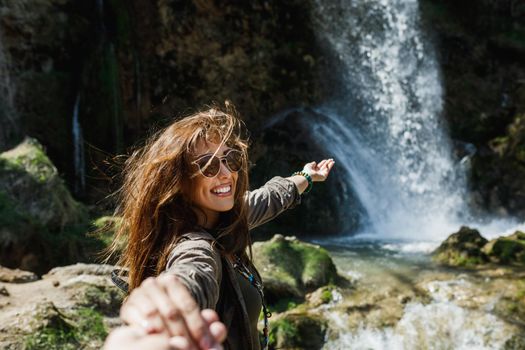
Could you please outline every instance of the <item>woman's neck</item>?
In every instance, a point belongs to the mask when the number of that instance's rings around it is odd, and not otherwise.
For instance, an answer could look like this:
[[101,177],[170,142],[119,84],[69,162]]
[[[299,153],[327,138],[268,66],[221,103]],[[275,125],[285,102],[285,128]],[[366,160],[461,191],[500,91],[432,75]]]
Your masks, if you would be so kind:
[[216,227],[219,221],[219,213],[214,211],[201,209],[199,210],[195,210],[195,212],[197,216],[198,221],[198,225],[207,229],[212,229]]

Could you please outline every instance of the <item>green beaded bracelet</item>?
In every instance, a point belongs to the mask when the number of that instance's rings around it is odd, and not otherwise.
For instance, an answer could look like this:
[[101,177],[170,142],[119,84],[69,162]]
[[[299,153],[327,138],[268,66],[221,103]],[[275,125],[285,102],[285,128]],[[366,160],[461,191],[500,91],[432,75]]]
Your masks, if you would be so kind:
[[305,177],[306,178],[308,182],[308,186],[303,193],[307,193],[312,189],[313,185],[313,181],[311,177],[307,172],[303,171],[297,171],[292,174],[292,176],[300,175]]

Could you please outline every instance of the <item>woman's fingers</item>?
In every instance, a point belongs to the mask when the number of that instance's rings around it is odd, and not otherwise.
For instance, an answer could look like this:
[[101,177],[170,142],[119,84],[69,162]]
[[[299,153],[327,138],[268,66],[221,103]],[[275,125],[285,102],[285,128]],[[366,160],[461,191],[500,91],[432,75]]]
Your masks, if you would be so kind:
[[126,326],[118,328],[111,332],[107,338],[104,345],[103,350],[142,350],[146,349],[165,350],[193,350],[185,339],[171,339],[165,334],[148,334],[139,328]]
[[[163,284],[167,293],[169,298],[177,304],[177,312],[168,322],[173,323],[172,327],[176,327],[177,331],[174,335],[178,335],[185,336],[185,331],[187,331],[196,344],[205,350],[218,347],[219,345],[211,334],[206,321],[201,315],[199,307],[185,286],[180,283],[174,275],[165,274],[159,277],[159,283]],[[181,329],[184,323],[185,329]]]
[[201,314],[208,324],[210,332],[214,338],[217,343],[223,343],[226,338],[227,334],[227,330],[224,324],[220,322],[217,313],[213,310],[209,309],[201,310]]

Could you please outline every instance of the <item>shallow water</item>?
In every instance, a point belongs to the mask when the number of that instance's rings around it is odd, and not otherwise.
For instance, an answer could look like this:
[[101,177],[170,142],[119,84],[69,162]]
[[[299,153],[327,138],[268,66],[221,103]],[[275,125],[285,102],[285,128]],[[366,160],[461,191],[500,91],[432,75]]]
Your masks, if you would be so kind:
[[[330,329],[324,349],[501,349],[511,336],[522,330],[495,315],[492,309],[502,295],[487,293],[481,297],[485,283],[490,283],[489,278],[481,279],[474,273],[464,270],[439,267],[431,261],[429,253],[437,246],[436,242],[390,241],[356,237],[350,238],[334,238],[311,240],[329,251],[340,273],[353,282],[354,290],[347,292],[344,300],[324,308],[323,313],[330,321]],[[353,312],[357,302],[367,306],[370,312],[356,316]],[[396,314],[396,307],[399,312],[393,323],[391,314]],[[415,296],[422,293],[426,295],[422,298]],[[394,305],[392,312],[388,305]],[[382,311],[386,316],[380,316]]]

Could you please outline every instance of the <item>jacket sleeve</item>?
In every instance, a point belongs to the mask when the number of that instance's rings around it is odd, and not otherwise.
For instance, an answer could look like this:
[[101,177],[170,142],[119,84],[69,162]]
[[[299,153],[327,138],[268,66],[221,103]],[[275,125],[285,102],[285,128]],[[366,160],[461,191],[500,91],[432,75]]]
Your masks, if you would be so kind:
[[248,205],[248,220],[249,228],[252,229],[269,221],[276,217],[284,211],[292,208],[301,203],[301,197],[294,183],[290,180],[280,177],[274,177],[260,188],[252,191],[248,191],[245,198]]
[[178,243],[173,249],[169,256],[166,268],[165,273],[171,273],[177,276],[182,283],[186,286],[201,309],[208,308],[215,309],[219,296],[220,283],[222,276],[222,265],[219,252],[212,247],[211,242],[202,240],[186,240]]

